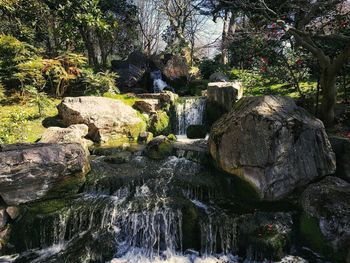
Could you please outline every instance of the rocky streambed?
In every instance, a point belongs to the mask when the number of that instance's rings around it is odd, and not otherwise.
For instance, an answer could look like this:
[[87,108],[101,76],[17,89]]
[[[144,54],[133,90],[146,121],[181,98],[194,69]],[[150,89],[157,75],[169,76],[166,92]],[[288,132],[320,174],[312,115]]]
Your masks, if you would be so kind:
[[[215,123],[211,130],[209,142],[202,140],[191,141],[185,140],[174,142],[172,137],[157,137],[146,145],[150,138],[144,134],[144,127],[137,131],[141,144],[124,143],[124,139],[136,136],[124,120],[128,118],[121,114],[118,120],[111,124],[110,120],[115,112],[123,110],[124,105],[119,104],[103,116],[86,108],[79,112],[79,108],[65,107],[69,114],[65,120],[71,125],[68,129],[50,129],[55,136],[44,136],[45,144],[0,146],[0,262],[197,262],[349,262],[350,234],[350,186],[346,179],[346,171],[336,171],[336,161],[344,168],[344,158],[337,160],[322,123],[294,104],[290,99],[266,96],[259,98],[244,98],[234,105],[232,111]],[[123,137],[123,144],[108,144],[92,149],[87,139],[112,138]],[[130,109],[122,114],[131,114],[137,123],[138,113]]]

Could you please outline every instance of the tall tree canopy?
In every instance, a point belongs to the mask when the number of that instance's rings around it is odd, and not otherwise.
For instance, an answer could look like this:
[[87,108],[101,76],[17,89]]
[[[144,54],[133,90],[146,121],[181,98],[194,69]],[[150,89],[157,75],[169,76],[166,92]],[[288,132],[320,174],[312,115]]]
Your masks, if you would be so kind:
[[285,41],[287,37],[294,43],[309,52],[318,62],[320,70],[320,80],[322,92],[322,118],[326,125],[331,126],[334,122],[334,110],[336,102],[337,91],[336,84],[336,77],[348,61],[350,54],[350,3],[345,0],[297,0],[293,1],[277,0],[255,0],[251,1],[243,0],[232,1],[226,0],[208,0],[205,4],[206,7],[210,7],[214,16],[218,16],[222,10],[230,10],[233,12],[242,11],[253,22],[255,27],[261,30],[281,33],[277,35],[281,41]]

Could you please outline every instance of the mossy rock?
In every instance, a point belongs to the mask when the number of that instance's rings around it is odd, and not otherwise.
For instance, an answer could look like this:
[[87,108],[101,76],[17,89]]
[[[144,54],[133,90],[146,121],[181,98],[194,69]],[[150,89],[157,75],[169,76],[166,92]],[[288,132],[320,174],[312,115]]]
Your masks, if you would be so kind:
[[163,159],[171,155],[171,154],[173,150],[173,142],[168,139],[167,137],[163,136],[159,136],[155,138],[147,145],[146,150],[146,154],[147,154],[149,158],[159,160],[159,159]]
[[140,117],[141,120],[143,120],[137,123],[138,124],[130,125],[128,127],[129,131],[129,135],[132,140],[137,141],[138,138],[141,133],[146,131],[147,127],[147,123],[146,123],[145,119],[144,119]]
[[238,240],[239,254],[240,254],[250,260],[255,261],[262,261],[267,259],[273,261],[278,261],[282,258],[289,252],[291,243],[292,233],[292,216],[288,213],[272,213],[258,212],[253,214],[249,214],[241,216],[238,222]]
[[123,152],[116,153],[116,154],[105,157],[103,160],[108,163],[113,164],[121,164],[126,163],[130,161],[132,157],[132,153],[127,151],[123,151]]
[[170,133],[170,119],[168,115],[165,111],[158,111],[157,113],[151,116],[150,123],[149,131],[153,133],[155,136],[162,135],[166,135]]
[[207,130],[204,125],[191,125],[187,128],[186,133],[187,137],[190,139],[200,139],[200,138],[204,139],[206,137],[207,131]]
[[332,254],[332,248],[328,245],[326,240],[324,236],[321,231],[318,220],[316,218],[309,216],[305,214],[300,215],[299,224],[299,236],[301,240],[302,244],[310,248],[314,251],[320,253],[320,254],[328,256]]
[[169,134],[167,137],[170,141],[175,142],[177,141],[177,139],[176,135],[172,134]]
[[144,132],[140,134],[138,139],[138,143],[145,144],[149,143],[153,138],[154,137],[153,133],[149,132]]

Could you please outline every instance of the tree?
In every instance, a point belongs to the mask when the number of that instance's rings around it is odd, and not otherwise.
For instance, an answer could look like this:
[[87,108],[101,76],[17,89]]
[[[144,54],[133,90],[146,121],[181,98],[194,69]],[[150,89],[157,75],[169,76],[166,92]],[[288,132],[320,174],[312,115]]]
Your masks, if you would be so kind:
[[274,24],[278,26],[271,30],[280,30],[294,42],[312,54],[318,61],[320,68],[320,81],[322,92],[322,118],[326,126],[332,126],[334,123],[334,112],[337,94],[336,79],[342,68],[347,62],[350,55],[350,10],[349,3],[345,0],[302,0],[298,1],[268,0],[257,0],[251,1],[241,0],[237,1],[219,0],[220,1],[209,0],[214,3],[216,8],[238,8],[243,11],[253,19],[257,27],[270,30],[269,25]]
[[186,36],[186,28],[195,14],[197,14],[203,1],[201,0],[159,0],[159,10],[164,14],[165,14],[170,25],[169,24],[167,35],[168,33],[167,41],[169,49],[176,49],[190,46]]
[[153,53],[157,53],[159,50],[161,38],[162,34],[165,29],[166,20],[164,16],[157,7],[158,7],[158,2],[155,0],[143,1],[145,0],[136,0],[135,3],[138,9],[138,22],[141,33],[139,37],[143,51],[149,56]]

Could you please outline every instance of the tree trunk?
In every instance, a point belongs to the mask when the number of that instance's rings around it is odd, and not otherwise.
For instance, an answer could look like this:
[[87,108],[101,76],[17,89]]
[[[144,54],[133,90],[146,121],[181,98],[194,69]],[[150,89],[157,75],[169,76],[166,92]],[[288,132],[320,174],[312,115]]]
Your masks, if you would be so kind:
[[222,37],[222,48],[221,46],[222,52],[221,63],[225,65],[228,64],[228,53],[227,40],[229,32],[229,16],[227,10],[225,13],[223,28]]
[[326,127],[330,127],[334,125],[335,113],[336,99],[337,95],[336,80],[336,74],[331,68],[327,68],[322,70],[321,74],[321,78],[322,100],[322,118],[324,123]]
[[98,69],[99,65],[95,50],[95,49],[90,29],[86,29],[80,28],[80,32],[84,41],[85,46],[88,54],[88,58],[89,66],[93,67],[94,69]]

